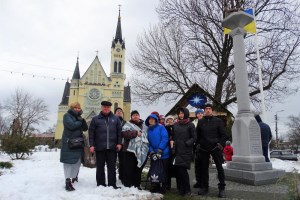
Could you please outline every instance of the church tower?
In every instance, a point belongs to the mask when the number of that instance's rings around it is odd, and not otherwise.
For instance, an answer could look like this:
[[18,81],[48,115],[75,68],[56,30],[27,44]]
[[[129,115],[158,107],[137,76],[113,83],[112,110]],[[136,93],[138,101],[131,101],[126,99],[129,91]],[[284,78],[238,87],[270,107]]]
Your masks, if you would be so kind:
[[69,105],[74,102],[79,102],[83,111],[82,117],[84,117],[88,123],[94,116],[99,114],[101,107],[101,101],[110,101],[112,104],[112,113],[118,107],[122,108],[124,112],[124,120],[130,120],[131,100],[131,92],[129,84],[125,87],[124,83],[126,78],[125,71],[125,42],[122,36],[121,21],[120,10],[119,8],[119,13],[115,37],[113,39],[111,49],[111,53],[110,76],[107,76],[105,71],[97,55],[96,56],[84,74],[80,77],[79,64],[79,60],[78,56],[74,72],[70,83],[66,83],[62,101],[59,106],[57,124],[55,134],[55,139],[61,139],[63,131],[63,116],[69,108]]

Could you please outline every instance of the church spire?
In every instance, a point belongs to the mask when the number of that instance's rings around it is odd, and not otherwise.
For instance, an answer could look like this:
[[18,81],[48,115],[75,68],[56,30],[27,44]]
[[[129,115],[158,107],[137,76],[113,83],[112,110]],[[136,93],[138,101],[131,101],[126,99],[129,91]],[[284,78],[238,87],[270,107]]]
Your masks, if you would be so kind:
[[80,79],[79,63],[79,58],[77,55],[77,61],[75,69],[73,75],[72,79]]
[[123,50],[124,48],[125,50],[125,43],[123,39],[122,38],[122,33],[121,22],[120,7],[122,5],[119,5],[119,13],[117,27],[115,37],[114,36],[112,43],[112,47],[110,48],[115,48],[115,46],[119,41]]
[[117,26],[115,38],[116,43],[118,39],[119,40],[121,44],[122,42],[122,36],[121,23],[120,8],[121,5],[119,5],[119,14]]

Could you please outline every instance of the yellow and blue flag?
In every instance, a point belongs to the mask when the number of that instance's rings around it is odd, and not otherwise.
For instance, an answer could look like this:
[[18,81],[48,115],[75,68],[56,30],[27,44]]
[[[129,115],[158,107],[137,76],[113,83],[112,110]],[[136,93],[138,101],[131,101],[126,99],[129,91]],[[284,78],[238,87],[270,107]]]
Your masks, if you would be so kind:
[[[248,33],[256,33],[256,27],[255,20],[253,20],[253,21],[245,26],[244,25],[244,30]],[[255,19],[253,8],[252,10],[252,8],[250,9],[245,9],[244,12],[248,14],[253,15]],[[232,30],[227,28],[224,28],[224,34],[229,34]]]

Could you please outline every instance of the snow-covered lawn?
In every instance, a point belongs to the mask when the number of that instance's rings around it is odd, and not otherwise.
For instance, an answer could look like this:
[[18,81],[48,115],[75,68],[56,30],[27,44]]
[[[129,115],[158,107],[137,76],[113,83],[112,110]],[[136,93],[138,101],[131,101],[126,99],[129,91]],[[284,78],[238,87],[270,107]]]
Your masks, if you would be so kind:
[[63,170],[63,164],[59,162],[59,158],[60,150],[49,152],[36,152],[26,160],[17,160],[11,161],[7,155],[1,154],[0,157],[0,161],[9,161],[13,162],[14,167],[6,170],[0,169],[2,176],[0,176],[0,199],[5,200],[81,200],[95,199],[100,200],[117,200],[122,199],[126,200],[149,199],[159,199],[163,196],[159,194],[152,194],[147,191],[141,191],[135,188],[126,188],[118,180],[117,185],[122,187],[116,190],[111,187],[97,187],[95,176],[96,170],[83,167],[80,168],[79,178],[79,182],[74,184],[76,191],[72,192],[66,192],[64,188],[65,180]]
[[[128,200],[160,199],[163,195],[153,194],[147,191],[141,191],[135,188],[126,188],[118,180],[117,185],[122,187],[121,189],[115,190],[110,187],[97,187],[95,177],[96,170],[83,167],[80,168],[79,178],[79,182],[74,184],[76,191],[72,192],[66,192],[64,188],[64,182],[63,165],[59,161],[60,151],[45,152],[45,148],[42,148],[40,152],[36,152],[26,160],[17,160],[11,161],[9,157],[4,154],[0,154],[0,161],[9,161],[13,162],[14,167],[10,169],[0,169],[2,176],[0,176],[0,200],[70,200],[86,200],[90,199],[105,200],[120,200],[118,199]],[[300,174],[300,161],[284,161],[277,159],[271,159],[272,164],[274,169],[282,169],[289,173],[297,169]]]

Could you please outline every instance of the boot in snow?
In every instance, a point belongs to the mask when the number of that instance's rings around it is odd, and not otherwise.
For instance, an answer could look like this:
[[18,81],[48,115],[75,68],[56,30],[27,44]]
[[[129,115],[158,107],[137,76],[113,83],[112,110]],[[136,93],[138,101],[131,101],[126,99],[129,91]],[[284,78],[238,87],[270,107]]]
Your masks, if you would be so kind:
[[71,181],[70,177],[69,179],[68,177],[66,180],[66,186],[65,187],[66,191],[74,191],[75,189],[72,184]]

